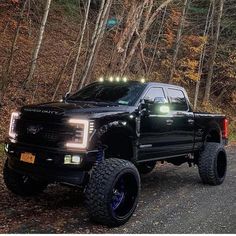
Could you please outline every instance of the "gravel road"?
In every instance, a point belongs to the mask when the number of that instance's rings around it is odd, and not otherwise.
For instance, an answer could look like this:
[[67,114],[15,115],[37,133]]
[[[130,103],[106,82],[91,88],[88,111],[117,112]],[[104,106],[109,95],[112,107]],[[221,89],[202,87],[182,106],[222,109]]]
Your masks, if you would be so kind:
[[168,164],[160,165],[150,174],[142,177],[142,189],[138,207],[134,215],[126,225],[114,229],[92,224],[88,219],[82,192],[76,189],[63,187],[59,185],[52,185],[41,195],[35,198],[22,199],[8,192],[3,183],[2,178],[2,165],[4,158],[3,156],[0,161],[0,228],[0,233],[236,233],[236,145],[232,145],[227,148],[229,159],[229,164],[227,178],[223,185],[215,187],[203,185],[200,181],[197,168],[188,168],[187,164],[177,167]]

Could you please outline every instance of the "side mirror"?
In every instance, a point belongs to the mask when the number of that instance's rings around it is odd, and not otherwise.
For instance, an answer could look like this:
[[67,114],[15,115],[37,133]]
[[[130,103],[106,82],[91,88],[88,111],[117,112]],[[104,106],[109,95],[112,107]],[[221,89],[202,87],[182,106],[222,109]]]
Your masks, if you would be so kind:
[[170,109],[169,104],[167,99],[163,97],[156,97],[155,99],[145,98],[144,101],[145,106],[146,104],[146,109],[149,115],[150,114],[165,115],[169,113],[170,111]]
[[165,115],[169,113],[170,111],[170,107],[167,99],[162,97],[157,97],[154,99],[148,98],[150,97],[146,97],[141,101],[139,110],[144,111],[146,112],[144,114],[148,115],[152,114]]
[[143,103],[148,105],[153,104],[154,104],[154,99],[153,99],[149,97],[146,97],[143,99]]
[[150,112],[150,107],[153,103],[154,102],[150,99],[148,98],[144,98],[140,100],[140,103],[138,107],[138,114],[141,114],[145,116],[148,116]]

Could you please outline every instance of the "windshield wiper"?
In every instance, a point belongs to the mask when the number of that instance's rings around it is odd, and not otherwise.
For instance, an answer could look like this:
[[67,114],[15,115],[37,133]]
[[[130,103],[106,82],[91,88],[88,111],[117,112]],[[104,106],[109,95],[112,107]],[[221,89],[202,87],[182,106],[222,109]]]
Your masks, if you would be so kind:
[[99,103],[108,104],[119,105],[117,102],[105,101],[98,99],[94,100],[96,99],[92,100],[68,100],[70,99],[66,100],[66,102],[72,102],[77,103],[78,102],[93,103]]
[[105,101],[98,99],[94,100],[93,101],[97,103],[111,104],[116,105],[120,105],[116,102],[109,101]]

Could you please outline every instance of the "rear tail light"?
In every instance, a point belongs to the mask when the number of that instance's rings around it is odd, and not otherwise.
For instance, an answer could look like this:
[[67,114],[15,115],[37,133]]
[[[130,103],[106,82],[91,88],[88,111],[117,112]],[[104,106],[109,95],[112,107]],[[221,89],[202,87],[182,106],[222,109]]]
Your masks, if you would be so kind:
[[223,126],[222,137],[224,138],[228,138],[228,120],[226,117],[223,122]]

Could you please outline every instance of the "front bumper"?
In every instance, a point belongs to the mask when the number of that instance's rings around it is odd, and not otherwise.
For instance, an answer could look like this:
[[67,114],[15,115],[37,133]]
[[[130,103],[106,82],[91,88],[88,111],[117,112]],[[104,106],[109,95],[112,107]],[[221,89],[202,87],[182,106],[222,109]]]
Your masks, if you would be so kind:
[[[86,184],[88,180],[89,176],[88,172],[89,172],[96,161],[97,157],[97,151],[94,151],[81,153],[63,150],[47,149],[40,147],[33,146],[24,144],[14,143],[8,140],[5,144],[5,150],[8,156],[8,164],[10,168],[19,173],[30,176],[36,179],[46,181],[50,183],[55,182],[63,183],[71,185],[82,186]],[[72,165],[64,164],[65,155],[76,155],[74,154],[82,156],[82,160],[81,164],[77,165]],[[35,163],[31,164],[20,161],[20,156],[22,152],[27,152],[31,153],[35,155]]]

